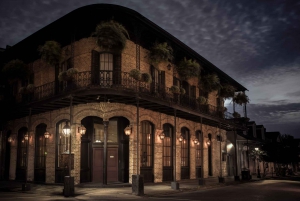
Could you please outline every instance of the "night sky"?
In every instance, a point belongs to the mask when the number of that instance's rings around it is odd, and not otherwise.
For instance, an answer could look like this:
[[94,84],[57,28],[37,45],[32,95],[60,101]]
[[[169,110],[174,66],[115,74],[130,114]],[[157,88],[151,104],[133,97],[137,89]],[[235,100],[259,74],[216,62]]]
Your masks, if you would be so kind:
[[[290,134],[300,139],[300,1],[286,0],[177,0],[113,0],[109,1],[97,0],[0,0],[0,47],[5,48],[7,44],[12,46],[45,26],[77,8],[90,4],[101,3],[108,3],[120,5],[133,9],[152,21],[176,37],[240,83],[248,89],[247,94],[251,101],[247,106],[248,117],[257,124],[263,124],[268,131],[279,131],[283,134]],[[229,99],[226,103],[228,111],[232,113],[232,103]],[[242,108],[237,108],[238,112],[242,113]]]

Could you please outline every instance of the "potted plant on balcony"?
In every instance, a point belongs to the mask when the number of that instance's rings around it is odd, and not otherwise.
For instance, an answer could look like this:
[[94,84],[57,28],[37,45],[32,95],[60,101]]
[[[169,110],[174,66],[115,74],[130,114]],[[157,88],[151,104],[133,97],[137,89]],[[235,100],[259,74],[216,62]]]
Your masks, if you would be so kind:
[[196,99],[198,103],[202,105],[207,104],[207,100],[204,96],[200,96]]
[[65,81],[70,81],[74,80],[75,76],[78,72],[79,71],[75,68],[71,68],[66,71],[63,71],[59,73],[58,78],[58,79],[60,82]]
[[180,94],[180,88],[178,86],[174,85],[170,88],[170,91],[175,94]]
[[190,59],[188,59],[184,58],[184,59],[180,61],[176,67],[176,69],[179,75],[182,79],[186,80],[192,77],[198,77],[200,72],[201,67],[199,63],[197,61]]
[[151,64],[156,68],[158,68],[158,66],[157,65],[162,62],[172,61],[173,59],[173,50],[171,46],[170,46],[165,42],[163,43],[154,43],[154,44],[151,48],[149,54],[149,59]]
[[152,78],[150,74],[148,73],[142,73],[141,76],[141,81],[149,84],[152,83]]
[[97,41],[98,46],[106,50],[117,52],[122,52],[126,45],[127,38],[129,38],[129,35],[127,31],[124,26],[117,22],[113,20],[102,22],[101,23],[97,25],[94,33],[92,33],[92,36],[95,36]]
[[221,87],[219,77],[215,74],[206,74],[208,75],[204,75],[201,80],[201,85],[202,89],[206,91],[207,92],[211,92],[217,90],[219,90]]
[[183,95],[187,92],[186,91],[184,88],[180,87],[180,94]]
[[142,76],[139,70],[137,69],[133,69],[129,72],[129,76],[138,81],[140,81],[142,78]]
[[62,58],[62,51],[61,46],[58,42],[54,41],[46,41],[44,45],[39,47],[38,50],[40,53],[42,61],[43,60],[47,63],[54,67],[58,65],[61,62]]
[[16,60],[12,60],[3,66],[2,72],[5,78],[11,83],[18,79],[23,79],[27,77],[28,77],[28,70],[26,67],[26,66],[23,61],[22,61],[18,59],[14,59]]
[[28,84],[26,88],[27,93],[33,93],[35,88],[36,87],[32,84]]
[[233,101],[239,105],[240,105],[244,104],[249,103],[249,99],[247,95],[245,93],[241,92],[240,92],[236,94],[235,95],[233,99]]
[[240,118],[242,116],[237,112],[235,112],[232,114],[234,118]]
[[228,84],[224,84],[221,88],[219,92],[219,96],[220,96],[226,99],[234,97],[235,91],[236,91],[235,87],[232,87],[234,86]]

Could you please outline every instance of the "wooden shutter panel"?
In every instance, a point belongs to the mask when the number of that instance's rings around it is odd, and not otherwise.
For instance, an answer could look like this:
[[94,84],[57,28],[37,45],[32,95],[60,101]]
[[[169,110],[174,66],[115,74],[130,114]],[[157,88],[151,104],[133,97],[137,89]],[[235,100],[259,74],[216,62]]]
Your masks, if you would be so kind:
[[121,84],[121,55],[119,54],[115,55],[113,55],[113,84]]
[[91,68],[91,78],[92,84],[97,84],[95,85],[99,84],[99,80],[100,66],[100,56],[99,52],[98,52],[94,50],[92,50]]

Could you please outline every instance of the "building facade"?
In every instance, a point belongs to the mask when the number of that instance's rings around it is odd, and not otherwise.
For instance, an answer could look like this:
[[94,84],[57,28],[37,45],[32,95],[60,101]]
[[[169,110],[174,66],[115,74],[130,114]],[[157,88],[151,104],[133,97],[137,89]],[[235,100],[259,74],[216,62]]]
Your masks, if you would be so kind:
[[[132,182],[132,175],[142,174],[145,182],[157,182],[223,176],[228,176],[228,166],[226,158],[227,131],[234,129],[244,129],[244,127],[228,120],[228,113],[224,111],[224,102],[218,90],[208,91],[202,87],[199,77],[211,74],[216,75],[220,81],[220,85],[229,84],[233,86],[236,92],[245,92],[245,88],[212,64],[174,37],[138,13],[126,8],[113,5],[100,4],[87,6],[76,10],[40,30],[1,54],[1,66],[13,59],[20,59],[24,62],[29,73],[27,77],[14,80],[3,84],[7,89],[4,94],[2,118],[3,122],[1,136],[1,175],[2,179],[23,180],[46,183],[62,183],[65,175],[73,176],[76,184],[87,182]],[[111,21],[111,19],[125,27],[128,33],[125,48],[121,51],[104,48],[93,33],[99,23]],[[55,41],[61,45],[63,58],[54,66],[44,61],[37,51],[46,41]],[[175,58],[153,64],[150,58],[152,45],[156,43],[167,43],[173,50]],[[195,61],[203,68],[198,75],[186,78],[179,73],[178,63],[186,58]],[[71,79],[60,80],[69,69],[77,69]],[[134,68],[146,78],[136,79],[131,72]],[[70,125],[71,134],[64,133],[63,129]],[[87,128],[84,136],[79,132],[82,127]],[[205,103],[199,102],[199,96],[206,97]],[[181,89],[181,93],[173,91],[174,85]],[[153,82],[146,82],[147,74]],[[33,90],[29,91],[28,86],[33,84]],[[23,88],[27,86],[27,93],[23,93]],[[44,138],[47,131],[49,138]],[[129,133],[125,134],[126,128]]]

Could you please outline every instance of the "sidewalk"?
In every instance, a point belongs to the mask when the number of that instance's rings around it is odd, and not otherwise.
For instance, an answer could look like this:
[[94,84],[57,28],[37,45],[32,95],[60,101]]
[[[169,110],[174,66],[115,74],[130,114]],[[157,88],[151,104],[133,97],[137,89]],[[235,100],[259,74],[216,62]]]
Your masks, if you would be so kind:
[[[234,185],[243,183],[262,180],[254,177],[253,175],[252,180],[244,181],[234,181],[234,177],[225,177],[225,183],[218,183],[218,177],[205,178],[205,185],[198,186],[198,179],[186,180],[178,181],[179,185],[179,190],[175,190],[171,189],[170,182],[144,184],[144,196],[149,197],[161,195],[167,195],[190,191],[203,190],[214,188],[222,187],[230,185]],[[134,197],[138,198],[139,196],[132,195],[132,189],[130,184],[118,183],[113,184],[109,184],[106,186],[102,186],[102,184],[92,183],[85,184],[80,184],[75,187],[75,197],[80,199],[87,198],[96,197],[94,196],[108,197],[112,196],[116,198],[118,197],[120,198],[128,196],[132,198]],[[13,192],[20,193],[37,194],[47,196],[63,196],[63,185],[45,184],[39,184],[31,183],[31,190],[26,192],[22,191],[22,182],[10,181],[0,181],[0,192]]]

